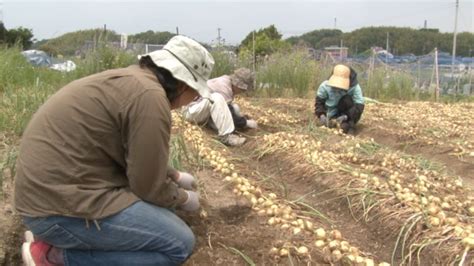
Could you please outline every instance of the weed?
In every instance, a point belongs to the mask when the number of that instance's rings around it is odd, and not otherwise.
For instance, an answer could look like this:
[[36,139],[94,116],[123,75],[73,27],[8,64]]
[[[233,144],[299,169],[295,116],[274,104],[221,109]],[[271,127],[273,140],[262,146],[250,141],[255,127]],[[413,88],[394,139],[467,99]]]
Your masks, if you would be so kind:
[[255,266],[256,265],[254,261],[248,256],[239,250],[233,247],[229,247],[221,243],[218,244],[220,245],[227,250],[231,251],[231,252],[240,256],[244,259],[247,264],[251,266]]

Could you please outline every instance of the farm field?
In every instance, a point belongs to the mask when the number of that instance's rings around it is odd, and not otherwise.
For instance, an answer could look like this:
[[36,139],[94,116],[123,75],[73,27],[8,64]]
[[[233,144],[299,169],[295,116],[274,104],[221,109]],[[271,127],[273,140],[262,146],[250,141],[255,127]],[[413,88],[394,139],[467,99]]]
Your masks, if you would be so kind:
[[[320,128],[312,121],[313,99],[259,98],[238,98],[237,102],[244,112],[259,121],[259,129],[240,132],[248,141],[241,147],[227,147],[217,142],[215,133],[183,121],[178,113],[174,111],[171,164],[194,173],[198,177],[203,209],[199,214],[180,214],[191,227],[197,238],[195,252],[184,265],[315,265],[322,264],[365,265],[474,265],[474,259],[474,193],[474,103],[443,104],[426,102],[390,103],[368,103],[355,136],[347,136],[334,129]],[[23,229],[11,206],[12,178],[10,167],[4,167],[3,200],[0,206],[0,265],[20,265],[20,235]],[[14,157],[14,148],[20,140],[12,136],[2,136],[2,162]]]

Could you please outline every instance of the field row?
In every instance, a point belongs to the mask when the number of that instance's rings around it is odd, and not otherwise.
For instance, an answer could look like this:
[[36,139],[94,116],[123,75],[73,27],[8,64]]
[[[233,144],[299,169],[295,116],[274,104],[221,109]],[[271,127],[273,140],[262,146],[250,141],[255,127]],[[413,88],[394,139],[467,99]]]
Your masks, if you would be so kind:
[[[252,175],[256,172],[245,168],[247,175],[239,173],[239,156],[247,156],[249,160],[265,162],[269,156],[276,166],[286,164],[294,178],[307,180],[309,184],[329,189],[323,192],[337,198],[343,198],[355,224],[367,224],[378,227],[371,230],[389,230],[396,233],[381,237],[380,241],[392,241],[380,257],[393,263],[416,264],[422,258],[435,262],[457,262],[469,259],[474,237],[472,233],[472,224],[474,213],[473,199],[464,187],[461,179],[436,169],[430,169],[424,160],[385,148],[372,140],[366,140],[343,135],[338,130],[317,128],[300,124],[304,119],[295,118],[287,113],[264,108],[240,100],[241,105],[250,115],[259,119],[263,128],[276,132],[258,133],[241,150],[231,149],[214,150],[208,136],[197,127],[185,126],[177,115],[173,118],[179,128],[188,128],[185,134],[187,141],[193,145],[204,163],[222,175],[222,179],[231,184],[234,194],[248,199],[257,215],[267,218],[266,225],[288,231],[287,240],[270,248],[270,254],[277,256],[291,254],[303,257],[314,252],[320,255],[326,262],[345,261],[357,264],[363,261],[369,264],[380,259],[370,254],[377,251],[355,252],[351,251],[350,238],[339,238],[339,228],[325,228],[326,216],[317,209],[325,208],[316,202],[309,204],[303,201],[308,195],[302,195],[296,200],[290,200],[280,193],[268,192],[257,185],[261,180]],[[313,236],[312,240],[305,239],[298,243],[292,240],[292,236],[302,233],[306,236]],[[321,214],[317,219],[308,219],[307,211]],[[429,251],[438,251],[437,256],[429,256]],[[301,108],[301,104],[295,104],[292,108]]]

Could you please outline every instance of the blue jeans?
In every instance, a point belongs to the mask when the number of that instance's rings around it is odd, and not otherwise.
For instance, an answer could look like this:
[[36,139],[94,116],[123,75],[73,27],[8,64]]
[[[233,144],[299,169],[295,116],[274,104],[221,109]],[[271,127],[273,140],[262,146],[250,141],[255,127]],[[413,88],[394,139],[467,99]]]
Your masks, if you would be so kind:
[[184,262],[192,252],[195,242],[195,237],[191,230],[181,219],[168,209],[155,206],[142,201],[138,201],[115,215],[98,220],[98,226],[90,220],[88,228],[85,219],[60,216],[52,216],[39,218],[23,217],[24,223],[33,233],[35,237],[63,250],[65,266],[73,265],[178,265]]

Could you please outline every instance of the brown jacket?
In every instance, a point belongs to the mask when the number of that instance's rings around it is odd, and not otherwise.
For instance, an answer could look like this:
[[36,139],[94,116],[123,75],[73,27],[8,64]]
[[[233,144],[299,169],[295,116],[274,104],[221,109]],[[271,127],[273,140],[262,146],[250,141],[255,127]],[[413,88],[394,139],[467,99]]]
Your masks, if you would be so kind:
[[117,213],[140,199],[162,207],[172,207],[186,201],[186,193],[167,177],[167,170],[171,124],[170,104],[161,85],[151,72],[138,66],[131,66],[123,69],[110,70],[77,80],[63,87],[41,106],[28,125],[22,137],[15,180],[15,194],[14,201],[16,209],[21,215],[37,217],[59,215],[92,219],[98,219]]

